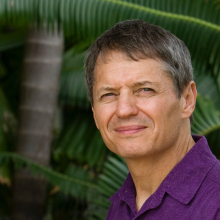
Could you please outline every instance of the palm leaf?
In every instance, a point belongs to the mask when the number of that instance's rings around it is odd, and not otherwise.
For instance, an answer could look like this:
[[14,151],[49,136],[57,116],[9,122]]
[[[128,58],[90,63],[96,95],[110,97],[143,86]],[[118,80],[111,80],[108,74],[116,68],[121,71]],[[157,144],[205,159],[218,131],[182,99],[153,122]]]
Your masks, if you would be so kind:
[[109,196],[110,197],[121,187],[125,180],[128,174],[128,169],[124,161],[121,157],[117,156],[115,157],[109,157],[105,163],[103,172],[99,177],[97,185],[98,189],[96,197],[92,199],[91,204],[88,208],[86,214],[89,220],[98,220],[105,219],[106,216],[110,205],[110,201],[108,201]]
[[[37,21],[41,23],[49,22],[52,26],[57,19],[63,27],[66,37],[72,36],[74,42],[92,42],[98,36],[107,29],[112,26],[118,21],[137,18],[148,21],[161,26],[171,31],[184,41],[191,51],[194,67],[199,73],[210,73],[215,78],[218,88],[220,84],[220,61],[220,57],[219,53],[220,45],[219,35],[220,31],[220,22],[219,17],[220,13],[213,1],[197,0],[192,1],[190,0],[170,0],[165,3],[161,0],[156,0],[152,1],[148,0],[144,1],[140,0],[70,0],[66,1],[56,0],[39,0],[41,1],[20,0],[14,1],[0,0],[3,10],[0,10],[0,17],[4,17],[3,21],[14,24],[25,25],[32,22]],[[78,96],[80,100],[85,98],[85,89],[81,88],[81,91],[78,87],[82,82],[82,69],[78,70],[72,70],[65,74],[67,79],[67,75],[74,75],[70,81],[72,83],[66,84],[67,80],[63,80],[62,85],[62,89],[67,85],[66,89],[63,89],[61,93],[66,99],[68,103],[75,102],[77,96],[75,91],[79,91]],[[72,85],[78,89],[71,92]]]
[[207,72],[201,73],[203,72],[198,73],[197,70],[194,70],[195,80],[197,88],[198,93],[202,96],[211,98],[213,103],[217,110],[220,110],[220,104],[219,100],[220,94],[220,87],[219,87],[217,82],[214,77],[212,77],[211,73],[207,74]]
[[15,163],[15,167],[19,168],[23,168],[25,164],[29,169],[33,176],[34,175],[39,175],[50,182],[52,184],[59,187],[61,191],[65,193],[66,194],[70,194],[74,196],[79,199],[84,199],[88,196],[87,194],[88,190],[86,189],[90,188],[94,191],[97,187],[96,186],[92,181],[92,176],[86,170],[69,165],[65,172],[65,174],[60,173],[49,168],[39,164],[17,154],[13,153],[5,152],[1,152],[0,155],[0,164],[5,163],[3,162],[11,160]]
[[196,134],[205,135],[206,135],[212,132],[220,129],[220,112],[216,110],[211,99],[209,98],[202,98],[202,96],[198,95],[197,99],[197,103],[196,108],[194,112],[194,122],[192,126],[192,132]]
[[14,48],[20,46],[24,44],[25,37],[26,35],[26,31],[22,30],[16,31],[18,30],[7,33],[3,33],[5,32],[1,31],[0,40],[0,51],[2,51]]
[[194,112],[194,122],[192,126],[192,133],[201,135],[205,135],[208,141],[210,147],[214,154],[218,157],[220,157],[219,148],[220,150],[220,144],[219,146],[220,140],[219,136],[220,132],[220,111],[216,109],[212,101],[209,97],[204,98],[200,95],[198,95],[197,99],[196,108]]
[[[213,48],[219,48],[218,35],[220,31],[219,22],[219,12],[212,1],[197,0],[193,1],[189,0],[182,1],[170,0],[165,4],[160,0],[151,1],[149,0],[144,1],[138,0],[83,0],[79,1],[75,0],[68,1],[54,0],[39,0],[41,1],[20,0],[11,2],[6,0],[1,0],[1,4],[4,9],[0,11],[0,17],[6,16],[4,20],[13,23],[23,24],[37,20],[41,22],[47,22],[52,24],[59,19],[67,36],[71,35],[80,40],[86,39],[92,41],[100,34],[118,21],[122,20],[138,18],[144,20],[160,25],[176,34],[186,42],[192,52],[192,54],[200,60],[210,56],[214,52]],[[215,62],[220,57],[213,55]],[[205,52],[203,47],[199,48],[202,44],[206,48]],[[195,48],[197,52],[194,54]]]
[[220,144],[219,146],[220,140],[220,129],[214,131],[213,132],[206,135],[206,137],[208,141],[210,147],[215,156],[220,160]]
[[85,85],[85,79],[83,65],[84,60],[85,56],[85,51],[76,53],[76,47],[73,47],[73,48],[64,53],[63,60],[63,64],[60,81],[60,93],[59,97],[61,105],[69,105],[83,107],[90,107],[90,105],[87,96]]
[[99,132],[96,128],[91,113],[87,111],[77,112],[75,111],[72,118],[68,118],[69,122],[67,126],[66,125],[60,136],[54,145],[55,150],[53,152],[54,158],[57,163],[63,159],[61,158],[67,158],[64,160],[71,160],[78,164],[87,166],[91,168],[95,168],[98,172],[101,170],[106,156],[109,152],[105,146],[102,140],[101,136]]

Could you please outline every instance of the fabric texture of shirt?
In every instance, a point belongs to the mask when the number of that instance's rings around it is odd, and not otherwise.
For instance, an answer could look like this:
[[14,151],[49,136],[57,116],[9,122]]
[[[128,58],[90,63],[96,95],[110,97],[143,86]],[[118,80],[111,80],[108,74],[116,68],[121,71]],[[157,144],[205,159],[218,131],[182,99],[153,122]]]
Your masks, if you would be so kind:
[[163,181],[158,188],[145,202],[139,211],[137,213],[135,202],[136,192],[134,184],[130,174],[128,176],[123,185],[110,199],[112,203],[109,210],[106,220],[220,220],[220,162],[212,153],[205,138],[201,136],[193,136],[194,140],[196,143],[185,156],[171,171]]

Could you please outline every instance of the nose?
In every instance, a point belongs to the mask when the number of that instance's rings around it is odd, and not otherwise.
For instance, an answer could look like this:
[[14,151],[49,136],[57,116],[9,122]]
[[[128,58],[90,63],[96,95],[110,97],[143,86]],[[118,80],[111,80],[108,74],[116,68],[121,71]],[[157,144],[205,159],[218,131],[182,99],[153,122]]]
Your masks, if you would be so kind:
[[134,95],[124,94],[120,94],[118,99],[116,113],[119,118],[125,118],[139,114],[138,113],[138,109],[136,103],[136,97],[135,99]]

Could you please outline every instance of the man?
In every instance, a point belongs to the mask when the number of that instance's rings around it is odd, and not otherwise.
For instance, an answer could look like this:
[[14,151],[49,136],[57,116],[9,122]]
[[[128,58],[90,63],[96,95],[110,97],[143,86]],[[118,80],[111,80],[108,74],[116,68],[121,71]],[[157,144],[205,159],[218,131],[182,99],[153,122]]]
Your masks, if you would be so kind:
[[110,198],[112,202],[106,220],[141,220],[145,219],[174,220],[203,220],[220,219],[220,163],[211,152],[205,138],[201,136],[191,136],[190,123],[195,106],[197,93],[193,75],[190,54],[184,43],[169,32],[157,26],[138,20],[120,22],[100,36],[89,49],[86,61],[86,76],[88,93],[92,106],[95,122],[107,147],[113,152],[124,157],[130,172],[123,186]]

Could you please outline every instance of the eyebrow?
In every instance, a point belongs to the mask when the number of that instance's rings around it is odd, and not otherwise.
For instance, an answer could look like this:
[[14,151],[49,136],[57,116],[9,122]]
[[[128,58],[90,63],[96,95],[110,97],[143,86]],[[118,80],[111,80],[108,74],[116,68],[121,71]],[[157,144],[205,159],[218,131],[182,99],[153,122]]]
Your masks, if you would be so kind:
[[159,83],[158,82],[144,81],[139,81],[141,82],[136,82],[132,85],[135,87],[147,85],[158,85]]
[[[157,82],[143,81],[139,81],[141,82],[136,82],[132,84],[132,87],[135,87],[147,85],[158,85],[158,84]],[[104,86],[100,88],[99,88],[97,92],[97,94],[98,94],[104,91],[111,91],[119,89],[114,87],[108,86]]]
[[99,88],[97,92],[97,94],[98,94],[104,91],[112,91],[117,89],[118,88],[114,88],[109,86],[105,86],[100,88]]
[[154,84],[152,82],[148,81],[139,81],[141,82],[136,82],[132,85],[137,86],[142,86],[148,84]]

